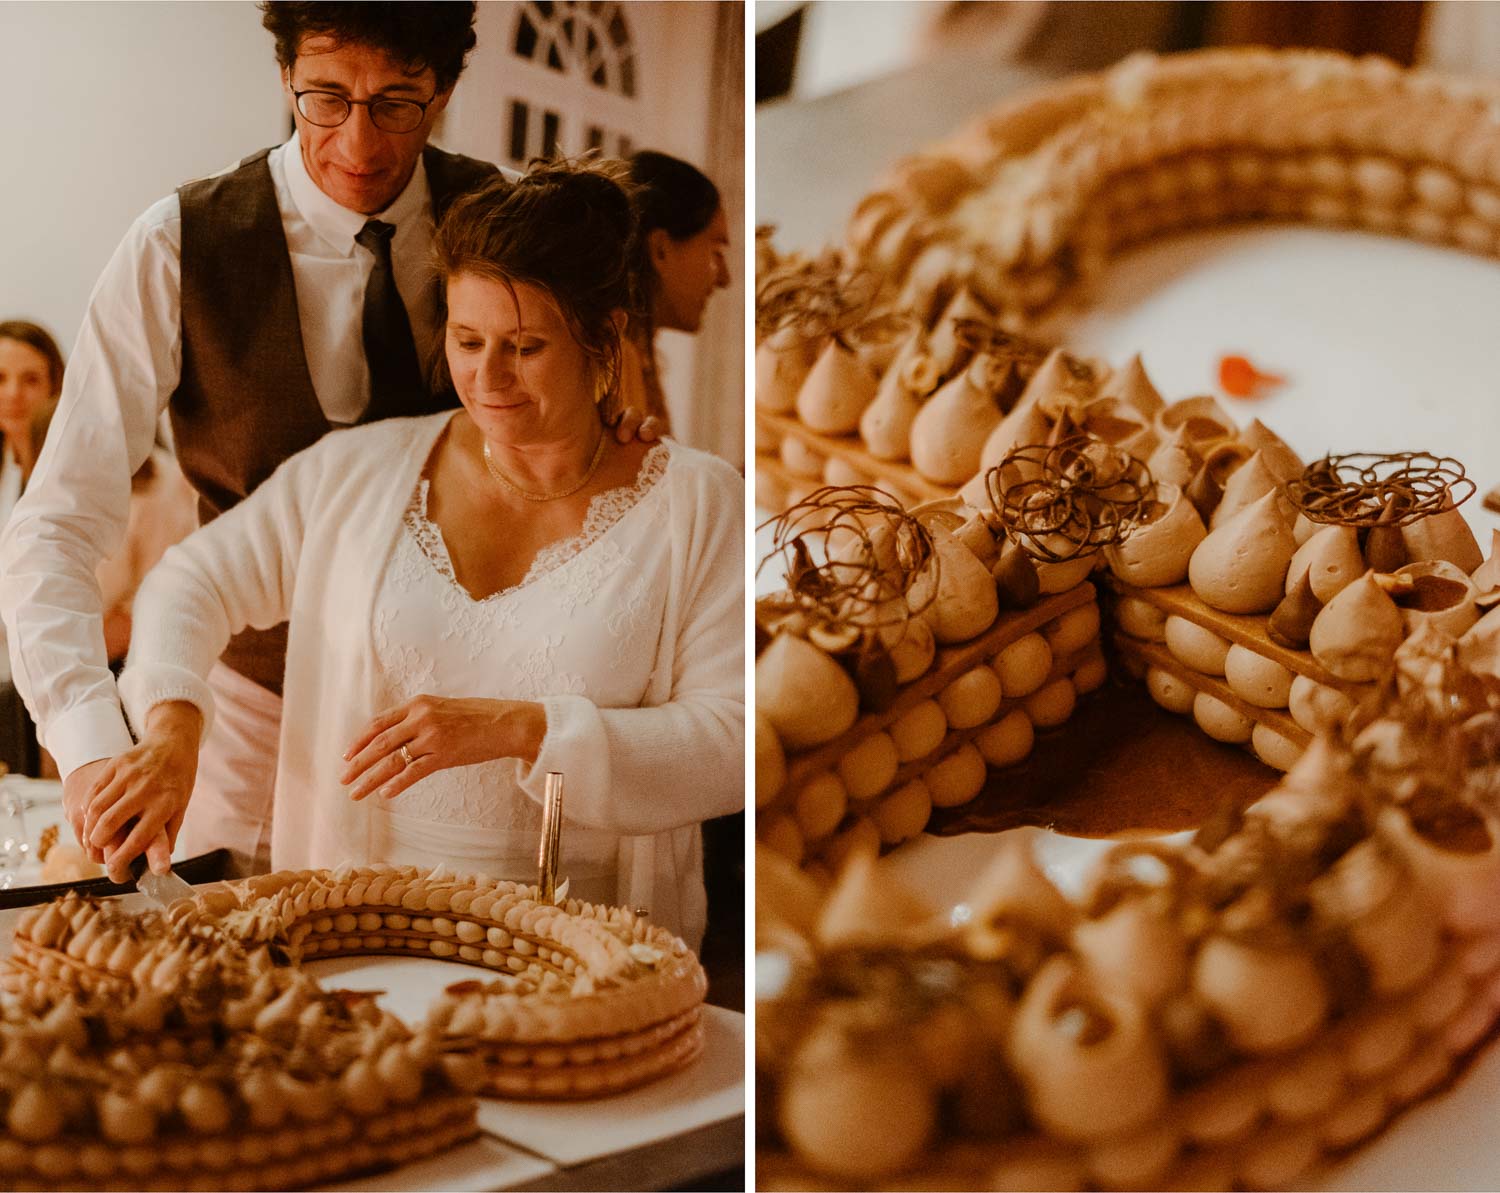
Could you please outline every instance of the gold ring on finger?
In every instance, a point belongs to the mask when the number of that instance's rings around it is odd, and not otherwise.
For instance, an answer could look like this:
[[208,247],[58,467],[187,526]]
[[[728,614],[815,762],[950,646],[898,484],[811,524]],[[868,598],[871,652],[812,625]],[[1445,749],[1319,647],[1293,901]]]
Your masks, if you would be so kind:
[[399,753],[403,761],[404,767],[409,767],[414,764],[415,760],[409,749],[408,744],[403,744],[399,749]]

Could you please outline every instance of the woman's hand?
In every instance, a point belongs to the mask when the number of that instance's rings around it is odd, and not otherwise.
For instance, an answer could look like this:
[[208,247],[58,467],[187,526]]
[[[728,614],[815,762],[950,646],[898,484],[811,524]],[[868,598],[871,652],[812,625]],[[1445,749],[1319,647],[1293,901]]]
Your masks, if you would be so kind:
[[632,407],[625,407],[613,421],[605,423],[612,429],[617,442],[624,445],[637,440],[643,443],[657,442],[661,435],[661,422],[653,415],[642,415],[641,411]]
[[105,850],[104,861],[112,881],[130,882],[129,865],[144,851],[154,872],[163,872],[170,867],[170,856],[193,790],[202,730],[202,714],[190,703],[176,701],[155,705],[147,716],[146,732],[139,743],[103,766],[96,777],[85,814],[85,845]]
[[89,831],[88,808],[96,787],[98,778],[111,763],[111,759],[105,758],[84,764],[72,770],[63,781],[63,796],[62,803],[64,816],[72,829],[79,844],[90,861],[101,864],[104,860],[104,851],[89,842]]
[[377,792],[387,798],[394,797],[422,778],[442,769],[508,758],[519,758],[529,763],[536,759],[546,730],[545,710],[539,703],[476,698],[445,698],[423,695],[374,717],[360,733],[343,756],[348,763],[339,781],[351,787],[350,798],[357,801]]

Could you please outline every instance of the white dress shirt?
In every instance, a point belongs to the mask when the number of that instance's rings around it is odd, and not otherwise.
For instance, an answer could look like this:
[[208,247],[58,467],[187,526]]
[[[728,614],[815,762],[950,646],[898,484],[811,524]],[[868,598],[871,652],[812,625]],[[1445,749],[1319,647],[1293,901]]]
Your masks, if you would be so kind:
[[[181,217],[176,193],[154,204],[132,225],[95,286],[66,372],[63,393],[32,479],[0,541],[0,608],[8,633],[14,681],[32,709],[43,742],[65,775],[84,763],[116,755],[132,744],[104,651],[97,563],[119,549],[127,526],[131,476],[150,452],[159,418],[179,382],[181,365],[180,274]],[[302,337],[314,391],[330,422],[355,422],[368,404],[369,381],[361,337],[364,289],[374,258],[353,240],[369,217],[394,224],[393,269],[422,362],[440,347],[439,292],[429,262],[433,228],[428,180],[420,157],[410,182],[390,207],[373,218],[344,209],[321,192],[306,172],[297,135],[269,154],[269,165],[291,261]]]

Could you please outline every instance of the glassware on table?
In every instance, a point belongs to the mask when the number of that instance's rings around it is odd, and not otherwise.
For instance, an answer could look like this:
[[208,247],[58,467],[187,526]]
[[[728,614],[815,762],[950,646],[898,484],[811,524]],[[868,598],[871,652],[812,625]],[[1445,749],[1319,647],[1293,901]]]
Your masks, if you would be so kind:
[[33,854],[26,826],[25,813],[31,802],[15,791],[9,776],[0,777],[0,889],[8,889],[16,885],[19,872]]

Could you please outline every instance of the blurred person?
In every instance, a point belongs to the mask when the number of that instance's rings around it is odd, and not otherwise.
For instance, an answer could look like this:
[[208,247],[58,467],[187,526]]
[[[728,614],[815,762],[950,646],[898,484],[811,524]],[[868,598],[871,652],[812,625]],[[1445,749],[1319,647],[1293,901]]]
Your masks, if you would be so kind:
[[731,280],[726,259],[728,244],[727,219],[717,187],[706,175],[685,161],[656,151],[642,150],[629,159],[641,244],[636,306],[628,328],[623,389],[625,405],[656,417],[666,427],[670,427],[656,351],[655,332],[662,329],[698,333],[709,297],[717,290],[728,287]]
[[[129,229],[94,290],[63,390],[54,439],[0,544],[0,599],[18,684],[64,777],[64,812],[81,842],[87,837],[83,813],[106,762],[133,744],[103,647],[97,563],[119,550],[126,534],[131,480],[151,451],[159,415],[169,412],[178,461],[199,496],[199,519],[206,523],[241,502],[285,460],[337,427],[453,407],[452,393],[430,393],[424,381],[441,339],[440,296],[428,262],[433,228],[454,197],[494,174],[496,167],[426,145],[475,44],[473,3],[263,3],[295,132],[285,144],[253,154],[216,176],[188,183],[149,208]],[[197,776],[202,789],[181,836],[187,853],[228,846],[239,874],[265,868],[270,852],[271,785],[276,765],[287,627],[270,624],[236,634],[209,678],[219,712]]]
[[106,656],[112,671],[118,675],[128,652],[131,624],[131,607],[142,580],[170,546],[182,540],[197,527],[197,495],[181,471],[168,445],[159,440],[141,467],[131,478],[130,510],[122,550],[100,563],[96,571],[101,592]]
[[[7,521],[33,473],[63,382],[65,360],[53,336],[39,324],[23,320],[0,321],[0,526]],[[14,774],[39,775],[42,761],[35,727],[11,679],[8,657],[0,657],[0,759]]]
[[142,741],[110,763],[86,817],[114,875],[145,849],[156,868],[191,802],[200,734],[216,712],[208,675],[229,636],[244,625],[291,622],[273,821],[272,864],[280,870],[388,861],[532,882],[546,772],[565,774],[563,867],[573,898],[649,908],[651,919],[697,944],[705,917],[699,822],[744,806],[743,480],[723,461],[672,442],[618,444],[609,432],[630,283],[634,219],[625,190],[605,172],[556,163],[516,181],[497,177],[453,204],[434,241],[446,288],[446,360],[462,410],[341,431],[293,457],[241,504],[170,551],[140,589],[130,659],[119,685]]
[[55,340],[41,325],[23,320],[0,321],[0,450],[0,524],[6,522],[30,479],[62,387],[65,361]]

